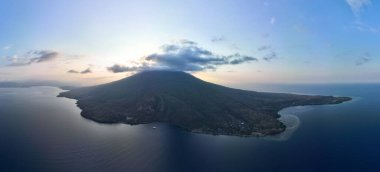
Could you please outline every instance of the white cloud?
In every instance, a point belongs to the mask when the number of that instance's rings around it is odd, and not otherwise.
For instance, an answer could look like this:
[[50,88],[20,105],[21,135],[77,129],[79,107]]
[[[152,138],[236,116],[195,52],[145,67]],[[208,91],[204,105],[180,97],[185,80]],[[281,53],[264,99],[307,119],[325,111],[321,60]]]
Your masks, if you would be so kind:
[[371,4],[371,0],[346,0],[346,1],[351,8],[353,12],[356,17],[359,17],[360,13],[365,6],[370,6]]
[[362,31],[366,31],[374,33],[379,33],[380,29],[379,27],[374,27],[359,21],[357,21],[354,23],[354,27],[359,30]]
[[363,31],[375,33],[379,33],[380,29],[380,28],[376,26],[372,26],[363,22],[361,19],[361,13],[365,7],[371,6],[372,3],[371,0],[346,0],[347,3],[351,8],[354,14],[355,18],[355,22],[353,23],[353,27],[358,30],[361,31]]

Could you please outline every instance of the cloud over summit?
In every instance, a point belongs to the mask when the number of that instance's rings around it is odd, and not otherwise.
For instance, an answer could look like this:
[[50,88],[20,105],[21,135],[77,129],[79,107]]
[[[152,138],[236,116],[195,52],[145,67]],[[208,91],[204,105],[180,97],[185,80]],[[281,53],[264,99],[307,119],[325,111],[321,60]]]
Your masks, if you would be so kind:
[[116,64],[107,68],[110,71],[115,73],[124,72],[159,69],[166,70],[191,71],[201,71],[210,69],[213,70],[222,65],[235,65],[244,63],[252,61],[258,61],[258,59],[250,56],[242,55],[237,53],[230,55],[222,55],[216,54],[199,46],[196,42],[191,41],[187,40],[182,40],[169,44],[162,45],[159,52],[151,54],[142,58],[140,63],[134,66],[127,66]]
[[107,70],[114,73],[130,72],[131,72],[143,70],[146,67],[140,66],[127,66],[119,64],[115,64],[109,67],[107,67]]

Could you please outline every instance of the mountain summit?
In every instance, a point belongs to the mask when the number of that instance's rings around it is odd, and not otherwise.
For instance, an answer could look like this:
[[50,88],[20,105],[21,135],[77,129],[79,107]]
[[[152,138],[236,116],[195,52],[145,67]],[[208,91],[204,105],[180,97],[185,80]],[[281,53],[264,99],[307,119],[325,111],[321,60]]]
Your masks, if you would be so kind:
[[337,104],[351,99],[347,97],[317,96],[300,95],[279,93],[265,93],[235,89],[222,86],[203,81],[185,72],[169,71],[144,71],[124,79],[106,84],[95,86],[76,89],[62,93],[58,96],[72,98],[78,100],[77,104],[82,110],[81,116],[103,123],[117,123],[138,124],[156,122],[163,122],[175,125],[184,129],[195,132],[230,135],[264,135],[275,134],[284,131],[286,126],[278,120],[278,111],[289,106],[310,105]]

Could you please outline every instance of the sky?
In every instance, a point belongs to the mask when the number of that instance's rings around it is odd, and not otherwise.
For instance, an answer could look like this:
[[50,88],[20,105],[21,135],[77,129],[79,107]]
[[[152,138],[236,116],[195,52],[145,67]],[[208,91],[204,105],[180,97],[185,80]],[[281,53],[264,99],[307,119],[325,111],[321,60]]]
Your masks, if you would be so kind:
[[220,84],[233,85],[259,83],[369,83],[380,82],[380,1],[370,0],[211,0],[141,0],[137,1],[115,0],[2,0],[0,4],[0,81],[29,80],[55,80],[90,85],[110,82],[146,70],[179,70],[189,72],[202,79]]

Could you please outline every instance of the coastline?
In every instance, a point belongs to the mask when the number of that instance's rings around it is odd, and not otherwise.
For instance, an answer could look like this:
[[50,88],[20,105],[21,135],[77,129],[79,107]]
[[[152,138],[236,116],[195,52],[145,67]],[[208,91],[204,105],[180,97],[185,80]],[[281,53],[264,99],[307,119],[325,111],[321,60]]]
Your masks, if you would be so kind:
[[[202,128],[204,129],[199,128],[195,129],[187,128],[180,126],[176,126],[180,129],[190,132],[199,134],[218,135],[230,136],[247,137],[265,137],[282,138],[281,141],[285,138],[289,138],[293,132],[297,129],[301,122],[297,116],[290,114],[282,114],[281,112],[287,109],[297,107],[302,107],[302,108],[311,106],[322,105],[333,105],[340,104],[346,102],[352,101],[352,98],[348,97],[339,97],[331,101],[322,102],[306,103],[301,103],[295,106],[293,104],[289,106],[283,107],[275,113],[277,117],[276,120],[284,125],[278,128],[270,128],[262,129],[258,131],[251,132],[250,134],[244,133],[240,133],[237,131],[232,133],[220,131],[214,131],[217,129],[207,128]],[[155,122],[170,123],[162,121],[156,121],[141,123],[132,123],[125,121],[116,120],[108,121],[98,120],[90,115],[92,114],[88,114],[80,104],[79,100],[74,97],[69,97],[61,94],[67,91],[61,88],[59,89],[63,90],[56,97],[62,97],[70,99],[74,99],[77,100],[76,105],[81,111],[80,115],[84,118],[98,123],[107,124],[125,124],[132,125],[147,124]],[[270,115],[275,115],[273,114],[267,114]],[[209,130],[211,131],[204,131]]]

